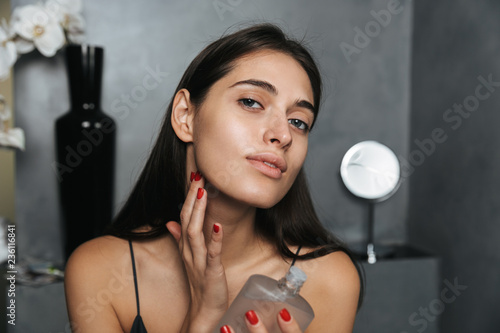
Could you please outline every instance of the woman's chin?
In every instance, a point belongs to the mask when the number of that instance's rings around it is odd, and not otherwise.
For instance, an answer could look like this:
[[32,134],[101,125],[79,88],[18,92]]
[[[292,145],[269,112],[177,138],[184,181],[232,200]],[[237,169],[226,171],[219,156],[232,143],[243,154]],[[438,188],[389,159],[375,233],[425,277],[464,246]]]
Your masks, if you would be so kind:
[[271,197],[272,196],[265,196],[260,193],[260,195],[252,196],[251,197],[247,196],[242,201],[249,205],[250,206],[261,209],[268,209],[276,205],[282,198],[280,196],[279,198],[275,196]]
[[271,205],[268,203],[264,204],[260,204],[252,205],[256,208],[263,209],[267,209],[271,208],[275,205],[276,205],[277,202]]

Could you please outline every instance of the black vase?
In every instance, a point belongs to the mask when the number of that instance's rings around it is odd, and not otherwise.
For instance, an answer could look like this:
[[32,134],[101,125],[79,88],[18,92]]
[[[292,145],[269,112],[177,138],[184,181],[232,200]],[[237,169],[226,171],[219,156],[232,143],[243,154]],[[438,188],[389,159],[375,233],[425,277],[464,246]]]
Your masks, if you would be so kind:
[[81,45],[70,45],[65,48],[71,100],[71,110],[57,119],[55,127],[56,132],[57,172],[61,210],[65,260],[67,260],[75,248],[86,241],[100,235],[112,219],[115,156],[116,126],[114,120],[104,113],[100,107],[101,88],[103,61],[103,48]]

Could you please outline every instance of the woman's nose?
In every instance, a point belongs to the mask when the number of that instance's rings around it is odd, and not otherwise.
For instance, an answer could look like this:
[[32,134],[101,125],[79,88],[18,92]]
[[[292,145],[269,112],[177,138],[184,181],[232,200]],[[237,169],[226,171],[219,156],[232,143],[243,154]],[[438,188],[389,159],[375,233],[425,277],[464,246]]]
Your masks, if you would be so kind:
[[280,148],[288,148],[292,141],[292,137],[287,117],[281,116],[277,116],[272,118],[264,134],[264,140],[266,143],[270,143],[279,147]]

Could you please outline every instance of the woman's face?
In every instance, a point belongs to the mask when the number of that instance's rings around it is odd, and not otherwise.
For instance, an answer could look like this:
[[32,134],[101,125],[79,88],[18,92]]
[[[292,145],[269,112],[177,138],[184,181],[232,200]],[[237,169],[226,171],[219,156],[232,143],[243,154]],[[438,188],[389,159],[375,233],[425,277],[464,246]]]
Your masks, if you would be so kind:
[[194,119],[193,138],[194,158],[198,169],[210,184],[217,189],[212,195],[225,195],[237,200],[259,208],[268,208],[273,206],[283,198],[292,185],[305,160],[308,142],[308,129],[314,121],[313,104],[313,92],[307,74],[297,61],[285,54],[273,51],[261,51],[246,56],[238,60],[232,71],[213,85]]

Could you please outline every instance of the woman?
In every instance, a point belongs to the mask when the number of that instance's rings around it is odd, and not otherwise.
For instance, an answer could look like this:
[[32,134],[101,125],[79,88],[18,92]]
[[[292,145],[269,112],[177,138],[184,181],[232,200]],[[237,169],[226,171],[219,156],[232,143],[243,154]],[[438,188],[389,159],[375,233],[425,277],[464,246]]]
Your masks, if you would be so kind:
[[[321,94],[321,78],[314,61],[303,46],[287,38],[279,28],[268,23],[247,28],[223,37],[206,47],[192,62],[182,77],[169,106],[157,140],[139,179],[107,235],[81,245],[67,262],[65,284],[69,316],[76,332],[156,332],[212,332],[248,277],[256,273],[279,279],[286,273],[292,259],[309,276],[300,293],[314,308],[315,317],[306,332],[351,332],[360,294],[360,274],[344,246],[322,227],[314,211],[302,168],[307,151],[308,135],[317,117]],[[284,308],[276,318],[283,333],[301,332],[295,321]],[[250,332],[267,332],[260,319],[258,311],[248,311],[245,318]],[[220,332],[232,332],[232,327],[222,326]]]

